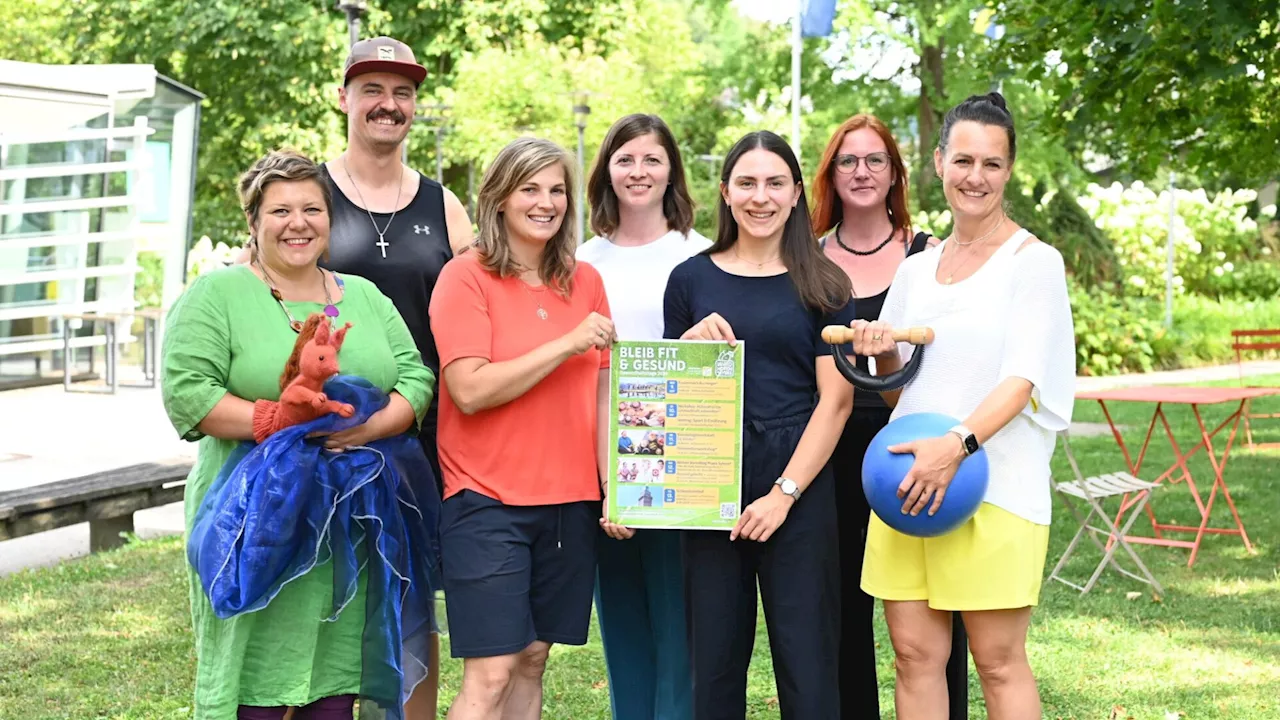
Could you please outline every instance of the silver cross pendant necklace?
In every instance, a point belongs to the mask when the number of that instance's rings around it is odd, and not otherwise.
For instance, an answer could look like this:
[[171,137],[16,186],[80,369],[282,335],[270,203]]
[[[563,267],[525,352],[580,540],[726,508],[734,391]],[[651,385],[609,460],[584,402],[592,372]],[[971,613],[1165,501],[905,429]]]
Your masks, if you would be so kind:
[[379,238],[375,244],[381,251],[381,258],[386,259],[386,248],[390,245],[385,240],[385,234],[389,229],[399,208],[403,183],[404,164],[400,162],[400,176],[398,181],[397,196],[393,211],[385,227],[379,230],[367,203],[363,197],[359,187],[350,172],[345,157],[343,163],[343,168],[352,185],[356,190],[362,204]]

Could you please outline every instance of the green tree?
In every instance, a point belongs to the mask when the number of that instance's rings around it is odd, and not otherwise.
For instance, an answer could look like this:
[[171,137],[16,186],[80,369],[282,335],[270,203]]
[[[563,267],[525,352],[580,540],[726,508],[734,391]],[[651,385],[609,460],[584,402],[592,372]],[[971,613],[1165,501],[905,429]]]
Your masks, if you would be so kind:
[[[337,110],[337,88],[348,41],[344,17],[328,3],[300,3],[289,0],[182,2],[175,0],[20,0],[62,11],[54,14],[65,36],[77,38],[69,54],[80,62],[134,62],[154,64],[158,70],[207,94],[203,108],[194,222],[196,234],[208,234],[216,240],[236,241],[244,234],[236,199],[235,186],[238,175],[271,147],[292,146],[315,157],[330,157],[341,150],[345,133],[344,117]],[[512,49],[526,37],[537,37],[572,48],[610,48],[621,42],[640,0],[467,0],[420,0],[416,6],[393,2],[373,3],[361,29],[364,36],[387,34],[407,40],[431,72],[419,94],[426,100],[439,96],[454,82],[458,66],[469,56],[493,47]],[[416,127],[410,141],[410,163],[423,166],[432,146],[429,127]]]
[[7,0],[0,4],[0,28],[4,29],[0,34],[0,59],[24,62],[59,64],[71,62],[72,55],[68,46],[60,40],[64,37],[64,28],[60,12],[62,0]]
[[152,63],[162,72],[207,94],[202,113],[193,232],[229,241],[243,237],[244,223],[238,207],[236,188],[237,176],[269,149],[289,145],[318,158],[336,153],[341,136],[341,117],[336,111],[336,87],[347,41],[341,16],[312,4],[272,0],[260,3],[175,3],[164,0],[85,0],[68,6],[79,55],[101,61]]
[[1052,98],[1043,111],[1043,128],[1076,154],[1097,153],[1114,162],[1120,170],[1148,179],[1168,163],[1199,173],[1204,180],[1230,173],[1239,182],[1258,182],[1274,176],[1280,154],[1280,4],[1273,0],[1023,0],[1001,4],[998,16],[1008,29],[1000,48],[1019,64],[1028,79],[1041,85]]

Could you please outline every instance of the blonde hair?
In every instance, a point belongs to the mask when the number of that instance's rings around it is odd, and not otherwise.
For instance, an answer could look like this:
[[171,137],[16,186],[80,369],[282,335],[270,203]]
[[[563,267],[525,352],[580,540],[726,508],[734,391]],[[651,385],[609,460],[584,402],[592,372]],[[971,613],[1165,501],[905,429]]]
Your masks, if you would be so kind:
[[563,295],[571,292],[575,260],[574,253],[577,235],[574,163],[567,151],[551,141],[535,138],[519,138],[502,149],[485,172],[478,194],[477,215],[478,236],[472,247],[478,252],[483,267],[504,277],[518,274],[521,270],[511,251],[505,225],[500,208],[503,202],[535,174],[556,163],[561,164],[565,179],[566,206],[559,231],[548,242],[537,270],[542,281]]
[[[272,151],[260,159],[247,171],[241,175],[237,186],[242,209],[252,226],[257,225],[266,188],[276,181],[313,181],[320,188],[327,215],[332,218],[332,194],[320,166],[303,154],[293,149],[286,148]],[[251,238],[250,247],[255,261],[258,252],[257,239],[255,235]],[[328,260],[327,245],[322,256]]]

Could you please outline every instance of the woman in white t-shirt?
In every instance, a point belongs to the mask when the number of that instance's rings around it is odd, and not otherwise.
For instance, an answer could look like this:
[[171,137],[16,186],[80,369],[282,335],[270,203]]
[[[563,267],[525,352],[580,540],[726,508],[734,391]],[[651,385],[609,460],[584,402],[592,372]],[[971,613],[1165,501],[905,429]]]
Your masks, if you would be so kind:
[[1069,425],[1073,407],[1075,368],[1074,334],[1062,255],[1004,216],[1003,195],[1017,151],[1014,125],[1001,94],[971,97],[947,113],[934,159],[956,225],[945,242],[902,261],[877,322],[856,321],[855,353],[875,357],[878,375],[899,370],[908,351],[892,342],[891,329],[929,325],[937,334],[916,376],[900,391],[882,393],[895,418],[918,412],[942,413],[960,421],[952,431],[890,449],[915,455],[914,465],[899,489],[904,513],[932,512],[938,508],[963,457],[984,446],[989,462],[989,488],[976,515],[951,534],[925,539],[902,535],[873,516],[868,532],[861,588],[883,601],[897,660],[896,710],[901,719],[945,717],[947,694],[944,672],[951,646],[951,612],[961,611],[991,720],[1041,718],[1039,697],[1024,647],[1032,608],[1038,600],[1047,547],[1051,509],[1049,467],[1057,433]]
[[[664,332],[664,296],[669,274],[675,266],[709,247],[710,241],[693,230],[694,211],[678,147],[667,125],[655,115],[635,114],[618,119],[606,135],[587,184],[594,237],[577,249],[577,259],[593,265],[602,276],[618,336],[622,340],[662,340]],[[628,540],[603,537],[598,548],[596,602],[607,667],[614,720],[692,720],[692,690],[687,641],[679,534],[673,531],[643,530]],[[646,420],[641,416],[640,426],[661,426],[662,418]]]

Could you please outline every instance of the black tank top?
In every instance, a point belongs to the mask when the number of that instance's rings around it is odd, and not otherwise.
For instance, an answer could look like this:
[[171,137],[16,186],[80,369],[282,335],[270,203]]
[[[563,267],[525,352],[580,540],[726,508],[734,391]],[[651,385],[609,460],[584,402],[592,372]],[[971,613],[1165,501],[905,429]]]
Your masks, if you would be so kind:
[[[878,320],[889,290],[887,289],[873,296],[856,298],[854,305],[856,318],[868,321]],[[879,393],[855,389],[855,409],[889,409]],[[908,257],[924,250],[930,237],[927,233],[917,232],[907,250],[906,256]],[[868,358],[861,356],[855,356],[856,366],[864,372],[869,372]],[[821,245],[825,246],[825,237]]]
[[[439,380],[439,357],[430,327],[428,311],[431,294],[442,268],[453,256],[448,236],[442,186],[435,181],[421,175],[418,191],[408,206],[396,213],[388,229],[391,213],[373,213],[373,219],[339,189],[329,174],[327,166],[321,166],[333,199],[330,242],[330,260],[321,262],[323,266],[336,272],[360,276],[374,283],[383,294],[390,298],[404,320],[425,363]],[[372,222],[385,229],[386,258],[377,244],[379,238]],[[435,406],[434,399],[427,418],[434,428]]]

